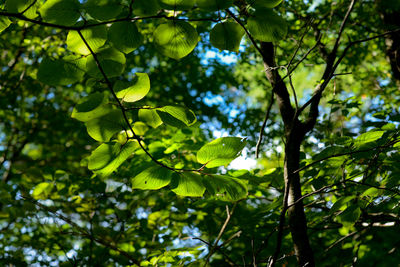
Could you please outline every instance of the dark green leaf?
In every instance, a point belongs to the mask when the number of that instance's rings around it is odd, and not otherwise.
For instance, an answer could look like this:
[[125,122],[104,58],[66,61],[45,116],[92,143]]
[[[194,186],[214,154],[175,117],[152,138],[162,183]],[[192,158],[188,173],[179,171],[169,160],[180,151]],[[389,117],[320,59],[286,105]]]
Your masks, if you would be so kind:
[[261,41],[268,42],[280,41],[286,36],[287,32],[287,25],[284,19],[278,15],[273,11],[269,9],[259,9],[249,18],[247,23],[247,27],[253,37]]
[[103,93],[97,92],[90,95],[84,98],[80,101],[78,103],[74,108],[71,117],[81,121],[86,122],[91,120],[105,115],[111,111],[110,107],[106,106],[107,100]]
[[213,11],[225,9],[233,5],[233,0],[197,0],[197,6],[202,9],[209,11]]
[[48,58],[45,58],[41,63],[38,71],[37,78],[42,82],[53,86],[60,85],[68,85],[80,81],[83,77],[85,72],[86,58],[78,56],[68,56],[64,58],[56,60]]
[[[124,54],[115,49],[111,48],[105,48],[100,50],[97,54],[97,58],[107,78],[115,77],[121,75],[124,71],[126,60]],[[88,58],[86,66],[87,66],[88,74],[96,78],[100,79],[104,78],[97,64],[97,63],[91,54]]]
[[173,10],[186,10],[190,9],[194,6],[195,2],[195,0],[159,0],[159,3],[161,7],[166,9]]
[[179,106],[166,106],[161,108],[157,108],[157,113],[163,122],[169,125],[180,128],[193,125],[196,121],[197,120],[195,114],[190,110],[185,107]]
[[85,10],[94,18],[100,20],[108,20],[114,18],[120,13],[121,13],[123,6],[122,6],[120,1],[116,0],[88,0],[84,6]]
[[72,25],[76,23],[80,16],[79,10],[80,4],[78,0],[48,0],[40,9],[39,11],[44,21],[56,24],[63,25],[68,25],[66,26]]

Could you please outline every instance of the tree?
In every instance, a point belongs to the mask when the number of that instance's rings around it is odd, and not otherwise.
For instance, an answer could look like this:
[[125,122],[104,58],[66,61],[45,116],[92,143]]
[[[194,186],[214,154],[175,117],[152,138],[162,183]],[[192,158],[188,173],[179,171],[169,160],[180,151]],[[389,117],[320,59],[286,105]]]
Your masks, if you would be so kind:
[[[295,265],[303,266],[396,265],[400,258],[396,234],[399,226],[399,144],[400,25],[396,18],[400,13],[399,1],[357,1],[207,0],[171,0],[97,1],[59,0],[37,1],[8,0],[0,3],[0,33],[2,52],[0,145],[1,155],[1,263],[14,265],[133,266],[167,265],[258,266]],[[258,167],[251,170],[239,170],[227,166],[245,149],[258,157]],[[212,138],[217,130],[231,134],[226,137]]]

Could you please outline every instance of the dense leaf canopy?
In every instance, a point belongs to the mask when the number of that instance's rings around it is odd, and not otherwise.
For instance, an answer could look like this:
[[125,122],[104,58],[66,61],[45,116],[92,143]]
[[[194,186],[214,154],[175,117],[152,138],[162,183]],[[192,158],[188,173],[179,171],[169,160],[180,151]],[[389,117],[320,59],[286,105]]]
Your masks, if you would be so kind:
[[397,266],[400,256],[398,236],[400,224],[400,6],[399,0],[303,0],[28,0],[0,0],[0,266],[337,266]]

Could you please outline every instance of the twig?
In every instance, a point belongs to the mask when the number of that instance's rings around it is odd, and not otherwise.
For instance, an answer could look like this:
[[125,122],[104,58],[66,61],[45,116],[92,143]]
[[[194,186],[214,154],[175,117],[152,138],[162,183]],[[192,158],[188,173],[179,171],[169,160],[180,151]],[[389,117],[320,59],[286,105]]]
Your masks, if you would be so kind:
[[206,259],[206,263],[205,261],[204,267],[207,266],[209,261],[211,257],[214,253],[217,247],[218,247],[218,243],[222,236],[229,222],[237,204],[237,202],[236,202],[233,207],[231,211],[229,211],[229,209],[228,205],[226,205],[226,209],[227,217],[224,223],[221,228],[219,233],[212,247],[211,248],[209,253]]
[[272,91],[271,94],[269,105],[268,105],[264,120],[262,125],[260,129],[259,136],[259,138],[256,145],[256,158],[260,157],[259,156],[260,146],[261,146],[263,137],[266,124],[269,118],[271,109],[274,102],[274,94]]

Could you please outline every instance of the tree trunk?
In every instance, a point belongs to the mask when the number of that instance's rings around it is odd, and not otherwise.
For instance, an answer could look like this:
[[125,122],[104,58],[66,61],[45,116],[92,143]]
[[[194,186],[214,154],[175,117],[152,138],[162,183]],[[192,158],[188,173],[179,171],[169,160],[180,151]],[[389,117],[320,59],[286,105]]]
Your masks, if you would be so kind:
[[301,266],[309,266],[307,267],[315,266],[313,252],[311,248],[307,232],[307,222],[302,201],[297,201],[302,197],[301,188],[300,177],[299,173],[292,174],[299,168],[300,154],[300,147],[305,135],[304,127],[299,121],[295,121],[291,127],[288,127],[285,150],[284,174],[285,180],[285,187],[289,187],[284,191],[288,194],[287,199],[288,211],[288,220],[294,246],[294,250],[299,264]]

